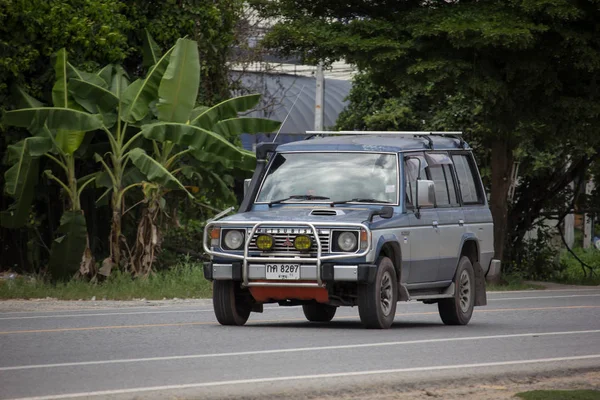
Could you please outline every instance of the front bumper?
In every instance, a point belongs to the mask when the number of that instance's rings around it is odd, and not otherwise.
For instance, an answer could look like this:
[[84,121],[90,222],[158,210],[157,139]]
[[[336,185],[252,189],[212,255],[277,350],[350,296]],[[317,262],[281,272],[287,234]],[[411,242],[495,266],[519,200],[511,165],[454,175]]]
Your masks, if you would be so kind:
[[[232,221],[211,221],[205,226],[203,241],[203,246],[206,253],[220,260],[224,259],[231,260],[231,264],[227,263],[211,263],[210,279],[232,279],[241,275],[242,285],[246,287],[257,286],[285,286],[308,287],[324,287],[328,277],[333,276],[333,281],[358,281],[359,277],[370,276],[371,272],[362,272],[366,267],[359,268],[359,265],[348,265],[336,264],[341,260],[349,260],[364,257],[371,251],[372,234],[369,228],[364,223],[342,223],[330,222],[323,224],[331,227],[350,228],[357,228],[363,230],[367,233],[367,247],[355,253],[329,254],[323,254],[317,227],[312,223],[293,221],[264,221],[252,223]],[[273,256],[251,256],[249,250],[251,241],[259,227],[308,227],[313,233],[313,237],[317,245],[317,252],[315,256],[299,258],[291,255],[287,257]],[[207,235],[213,226],[225,227],[242,226],[246,229],[250,228],[251,232],[247,235],[242,254],[232,254],[217,250],[208,246]],[[266,276],[265,267],[266,263],[301,263],[300,279],[306,282],[280,281],[264,281]],[[255,280],[262,280],[260,283]],[[326,268],[328,264],[332,265]]]
[[[373,282],[376,274],[376,265],[371,264],[339,265],[331,263],[325,263],[321,265],[320,274],[320,279],[323,283],[334,282],[351,282],[362,283]],[[317,273],[317,266],[304,264],[300,266],[300,282],[291,280],[285,281],[274,281],[264,282],[266,279],[266,268],[265,264],[249,264],[248,275],[248,279],[262,281],[260,286],[267,284],[270,286],[314,286],[314,284],[301,282],[302,281],[316,281],[318,276]],[[203,269],[204,275],[207,280],[224,280],[243,281],[243,262],[234,262],[232,263],[204,263]]]

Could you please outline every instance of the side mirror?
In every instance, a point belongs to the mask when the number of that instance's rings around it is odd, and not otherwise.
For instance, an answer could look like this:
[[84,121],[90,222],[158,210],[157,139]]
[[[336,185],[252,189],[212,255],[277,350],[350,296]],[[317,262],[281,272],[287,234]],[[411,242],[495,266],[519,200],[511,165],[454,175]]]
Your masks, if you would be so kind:
[[417,198],[417,208],[431,208],[435,207],[435,186],[434,181],[424,180],[417,180],[416,184]]
[[384,219],[389,219],[393,217],[394,213],[394,208],[390,206],[385,206],[381,208],[382,209],[371,211],[368,221],[369,219],[370,223],[372,221],[374,216],[379,216]]
[[245,198],[250,187],[251,179],[245,179],[244,181],[243,190],[243,194]]

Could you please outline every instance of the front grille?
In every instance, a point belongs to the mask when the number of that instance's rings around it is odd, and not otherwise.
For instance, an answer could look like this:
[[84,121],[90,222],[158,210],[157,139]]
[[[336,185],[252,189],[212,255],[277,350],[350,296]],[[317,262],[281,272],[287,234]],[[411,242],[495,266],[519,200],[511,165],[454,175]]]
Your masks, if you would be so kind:
[[[274,248],[268,252],[273,253],[293,253],[300,254],[300,252],[294,248],[293,243],[295,238],[299,235],[305,235],[310,237],[312,241],[311,253],[317,253],[317,244],[312,229],[308,228],[280,228],[259,228],[252,239],[249,248],[250,251],[261,251],[256,246],[256,239],[259,234],[269,234],[274,238],[275,242]],[[330,252],[330,229],[317,229],[322,249],[322,253],[326,253]]]

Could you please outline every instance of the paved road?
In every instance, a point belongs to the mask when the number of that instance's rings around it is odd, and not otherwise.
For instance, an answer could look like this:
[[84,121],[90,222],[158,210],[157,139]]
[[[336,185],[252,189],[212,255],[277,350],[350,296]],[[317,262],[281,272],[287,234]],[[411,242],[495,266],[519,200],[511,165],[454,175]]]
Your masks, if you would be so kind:
[[571,368],[600,368],[600,287],[590,289],[493,293],[488,294],[489,306],[477,309],[468,327],[447,327],[440,322],[436,306],[417,303],[399,303],[395,322],[391,330],[377,331],[361,329],[356,309],[341,308],[333,322],[326,324],[306,323],[300,308],[266,307],[264,314],[253,314],[245,327],[224,327],[217,324],[210,307],[171,306],[41,312],[0,313],[0,399],[97,397],[102,398],[218,398],[241,395],[258,397],[283,391],[292,394],[336,388],[343,390],[358,386],[406,383],[431,379],[460,379],[521,372],[564,370]]

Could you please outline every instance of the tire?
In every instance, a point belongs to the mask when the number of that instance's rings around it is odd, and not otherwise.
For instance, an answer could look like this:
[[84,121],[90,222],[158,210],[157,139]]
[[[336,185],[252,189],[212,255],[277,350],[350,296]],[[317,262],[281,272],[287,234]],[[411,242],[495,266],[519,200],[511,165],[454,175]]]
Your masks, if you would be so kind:
[[313,303],[309,304],[305,304],[302,306],[304,314],[307,320],[313,322],[328,322],[332,320],[336,313],[337,307],[325,304],[317,303]]
[[215,280],[213,283],[213,305],[216,318],[221,325],[228,325],[241,326],[245,324],[249,317],[252,307],[245,297],[241,295],[241,289],[238,282],[232,281],[223,281]]
[[359,285],[358,290],[358,304],[360,320],[365,327],[371,329],[388,329],[392,325],[395,314],[398,296],[398,282],[394,266],[391,260],[385,256],[378,259],[376,276],[374,281],[370,283]]
[[474,270],[469,257],[463,256],[459,261],[458,267],[456,271],[454,279],[455,289],[455,294],[453,298],[441,299],[438,303],[438,308],[440,316],[444,324],[449,325],[467,325],[472,316],[475,300],[475,285]]

